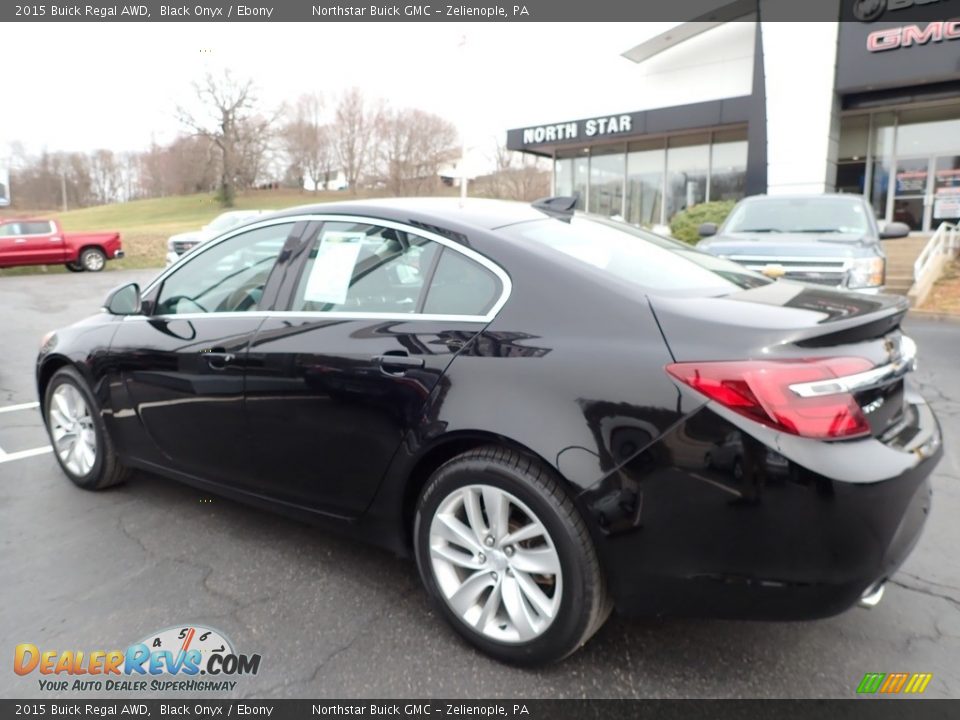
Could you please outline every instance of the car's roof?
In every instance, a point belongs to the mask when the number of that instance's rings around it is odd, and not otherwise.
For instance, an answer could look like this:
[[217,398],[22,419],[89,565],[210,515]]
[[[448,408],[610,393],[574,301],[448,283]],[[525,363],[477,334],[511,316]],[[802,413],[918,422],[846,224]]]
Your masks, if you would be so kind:
[[521,222],[546,219],[547,215],[526,203],[476,198],[468,198],[462,202],[459,198],[439,197],[418,197],[412,198],[367,199],[316,204],[294,207],[275,213],[272,217],[312,214],[353,214],[403,222],[445,223],[462,227],[471,227],[489,230]]

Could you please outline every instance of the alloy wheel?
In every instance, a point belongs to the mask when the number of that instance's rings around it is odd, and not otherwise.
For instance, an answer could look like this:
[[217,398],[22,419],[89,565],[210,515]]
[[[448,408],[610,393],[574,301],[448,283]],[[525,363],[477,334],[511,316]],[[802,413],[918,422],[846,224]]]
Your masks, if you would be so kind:
[[48,411],[48,422],[55,449],[60,460],[67,469],[77,477],[82,477],[88,474],[96,463],[97,449],[97,439],[93,419],[88,404],[77,388],[70,384],[65,383],[58,386],[52,394]]
[[83,265],[87,270],[96,272],[102,269],[105,263],[104,256],[99,252],[89,252],[84,254],[83,261]]
[[548,629],[559,612],[562,595],[562,571],[558,553],[547,529],[530,508],[511,493],[490,485],[471,485],[456,489],[441,502],[432,519],[429,532],[430,561],[434,576],[444,599],[453,612],[468,626],[487,637],[504,643],[524,643],[538,638]]

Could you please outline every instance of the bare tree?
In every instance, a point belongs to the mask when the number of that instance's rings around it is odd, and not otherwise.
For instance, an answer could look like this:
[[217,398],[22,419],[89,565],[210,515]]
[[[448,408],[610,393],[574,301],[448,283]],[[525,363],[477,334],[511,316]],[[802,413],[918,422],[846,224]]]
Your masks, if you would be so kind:
[[457,134],[455,126],[442,117],[416,109],[404,109],[383,114],[380,125],[380,152],[381,166],[387,188],[394,195],[419,195],[435,191],[439,185],[439,170],[443,164],[455,158],[460,151],[456,148]]
[[91,153],[89,160],[89,169],[93,196],[99,204],[106,204],[118,200],[120,195],[123,181],[121,174],[121,168],[113,152],[107,149],[99,149]]
[[203,106],[203,114],[196,114],[181,106],[176,109],[180,121],[193,132],[212,141],[220,153],[219,200],[224,207],[232,207],[236,190],[238,169],[242,163],[249,163],[249,157],[244,156],[253,147],[259,146],[259,141],[254,142],[257,130],[270,126],[269,122],[258,119],[258,104],[252,79],[240,80],[233,77],[228,69],[218,76],[208,73],[201,83],[193,83],[196,94]]
[[316,93],[301,96],[294,107],[292,120],[286,125],[281,133],[285,150],[292,166],[300,179],[300,187],[309,178],[315,192],[322,186],[327,190],[332,174],[336,169],[337,157],[334,145],[334,132],[332,127],[324,121],[324,106],[322,96]]
[[479,180],[477,191],[481,194],[493,198],[526,201],[531,201],[548,195],[550,191],[550,173],[547,161],[510,150],[498,138],[493,158],[495,169],[493,173]]
[[370,165],[374,151],[374,140],[382,113],[382,103],[367,101],[359,88],[354,87],[344,93],[336,107],[334,130],[334,144],[340,167],[344,173],[346,181],[352,193],[356,193],[358,183]]

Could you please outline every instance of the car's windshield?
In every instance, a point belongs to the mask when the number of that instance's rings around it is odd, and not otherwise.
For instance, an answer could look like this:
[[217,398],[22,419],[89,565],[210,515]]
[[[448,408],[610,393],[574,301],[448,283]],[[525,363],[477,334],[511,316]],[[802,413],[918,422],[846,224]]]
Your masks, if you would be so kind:
[[768,197],[744,202],[734,209],[723,228],[724,233],[834,233],[865,234],[869,232],[869,221],[862,201],[856,198],[833,197],[777,198]]
[[616,277],[646,289],[663,290],[713,290],[725,292],[768,284],[770,280],[735,263],[700,252],[687,245],[620,223],[590,218],[574,217],[570,222],[547,220],[522,223],[502,228],[502,232],[516,240],[538,242]]

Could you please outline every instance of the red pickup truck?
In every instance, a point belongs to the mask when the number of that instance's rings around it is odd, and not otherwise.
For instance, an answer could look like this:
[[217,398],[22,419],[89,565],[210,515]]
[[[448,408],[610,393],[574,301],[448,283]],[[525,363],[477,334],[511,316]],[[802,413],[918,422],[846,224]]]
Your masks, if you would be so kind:
[[120,234],[116,232],[86,233],[64,232],[57,221],[46,219],[0,219],[0,268],[28,265],[65,264],[68,269],[75,272],[87,271],[96,272],[102,270],[108,260],[123,257]]

